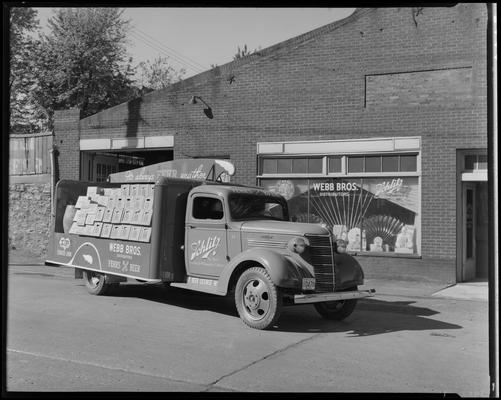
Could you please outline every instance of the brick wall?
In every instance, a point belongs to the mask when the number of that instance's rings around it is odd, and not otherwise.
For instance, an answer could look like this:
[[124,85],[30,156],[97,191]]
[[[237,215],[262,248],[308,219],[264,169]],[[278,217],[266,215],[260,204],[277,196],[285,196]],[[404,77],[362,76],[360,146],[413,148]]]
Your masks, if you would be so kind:
[[[234,181],[246,184],[256,184],[256,143],[264,141],[338,139],[399,136],[422,136],[422,260],[392,259],[366,259],[367,270],[390,275],[399,270],[402,278],[439,271],[429,277],[450,282],[455,281],[456,215],[456,148],[486,147],[486,24],[487,12],[485,4],[461,4],[451,7],[358,9],[351,17],[263,50],[256,54],[210,70],[161,90],[153,92],[132,103],[125,103],[80,121],[80,131],[71,135],[86,138],[174,135],[174,158],[199,157],[228,154],[236,167]],[[366,77],[384,74],[406,74],[403,79],[418,71],[448,70],[471,71],[461,88],[469,93],[469,101],[387,105],[378,100],[378,92],[370,92],[374,103],[366,104]],[[202,97],[212,108],[214,119],[207,119],[200,104],[188,104],[193,95]],[[69,175],[77,175],[78,162],[70,162],[69,155],[65,160]],[[442,85],[441,96],[453,96],[454,85]],[[411,75],[416,83],[425,78],[426,74]],[[380,96],[388,96],[382,86]]]
[[54,114],[54,145],[57,150],[56,163],[56,180],[63,179],[71,179],[78,180],[80,177],[79,169],[80,167],[79,134],[80,110],[76,109],[68,110],[56,110]]

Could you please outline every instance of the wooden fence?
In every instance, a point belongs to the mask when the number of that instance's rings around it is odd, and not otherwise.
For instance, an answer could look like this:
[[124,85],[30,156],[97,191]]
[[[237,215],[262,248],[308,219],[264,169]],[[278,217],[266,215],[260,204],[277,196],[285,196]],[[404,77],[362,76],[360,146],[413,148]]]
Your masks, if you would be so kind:
[[9,170],[9,175],[26,175],[51,174],[51,156],[50,152],[53,144],[53,135],[50,131],[45,133],[14,135],[10,135]]

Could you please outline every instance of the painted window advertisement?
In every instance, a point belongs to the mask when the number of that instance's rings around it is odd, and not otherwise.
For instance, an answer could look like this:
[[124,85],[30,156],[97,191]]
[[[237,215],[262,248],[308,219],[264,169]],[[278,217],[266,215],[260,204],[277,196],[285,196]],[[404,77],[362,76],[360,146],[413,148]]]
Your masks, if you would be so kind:
[[268,190],[282,194],[288,202],[291,220],[297,222],[322,223],[328,225],[336,238],[345,242],[347,250],[353,252],[371,252],[413,254],[419,254],[416,240],[419,221],[418,215],[419,205],[418,177],[404,177],[386,178],[300,179],[284,179],[262,180],[260,184]]
[[363,180],[363,190],[371,199],[364,216],[362,229],[365,233],[365,237],[367,244],[366,250],[378,252],[385,251],[406,254],[418,254],[417,241],[417,233],[419,221],[418,215],[419,207],[419,189],[417,177],[399,177],[395,178],[376,178]]
[[270,191],[282,195],[287,200],[289,211],[291,221],[311,223],[322,222],[318,216],[309,213],[308,194],[309,184],[307,179],[269,179],[261,181],[261,186]]

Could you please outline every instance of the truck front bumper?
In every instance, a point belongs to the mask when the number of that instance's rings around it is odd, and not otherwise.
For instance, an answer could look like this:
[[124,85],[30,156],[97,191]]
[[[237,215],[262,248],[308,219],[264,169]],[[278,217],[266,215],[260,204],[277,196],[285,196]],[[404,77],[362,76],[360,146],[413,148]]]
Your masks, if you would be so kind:
[[324,293],[304,294],[294,295],[294,304],[303,304],[320,302],[333,301],[356,299],[375,296],[375,289],[371,289],[367,290],[358,291],[336,292]]

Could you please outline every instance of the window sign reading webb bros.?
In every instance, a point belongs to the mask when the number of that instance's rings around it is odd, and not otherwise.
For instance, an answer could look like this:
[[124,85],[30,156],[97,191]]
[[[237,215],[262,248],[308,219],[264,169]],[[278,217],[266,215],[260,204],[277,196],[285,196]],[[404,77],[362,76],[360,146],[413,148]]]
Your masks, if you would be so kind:
[[385,178],[301,179],[263,179],[260,184],[267,189],[284,195],[289,204],[291,219],[298,222],[323,223],[328,225],[337,239],[346,241],[348,251],[361,252],[381,252],[411,254],[419,254],[416,241],[418,224],[419,198],[418,177],[383,177]]

